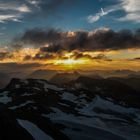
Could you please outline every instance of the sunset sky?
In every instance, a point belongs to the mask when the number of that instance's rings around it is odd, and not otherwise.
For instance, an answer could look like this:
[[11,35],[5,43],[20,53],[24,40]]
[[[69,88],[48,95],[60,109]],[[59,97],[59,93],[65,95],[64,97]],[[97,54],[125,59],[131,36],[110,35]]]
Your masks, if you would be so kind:
[[140,5],[140,0],[64,0],[0,0],[0,68],[23,68],[29,67],[33,69],[45,69],[68,70],[84,69],[85,70],[99,69],[106,70],[123,69],[140,70]]

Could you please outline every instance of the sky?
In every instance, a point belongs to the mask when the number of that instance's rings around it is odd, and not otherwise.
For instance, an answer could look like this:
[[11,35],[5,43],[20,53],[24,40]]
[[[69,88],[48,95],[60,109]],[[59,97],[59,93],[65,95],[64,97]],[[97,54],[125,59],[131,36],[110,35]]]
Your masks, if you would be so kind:
[[78,0],[21,0],[23,1],[15,0],[0,0],[0,24],[1,38],[1,42],[5,41],[6,43],[10,39],[27,29],[36,27],[51,28],[56,28],[61,29],[66,31],[71,30],[71,31],[78,30],[92,30],[98,28],[105,27],[110,28],[115,30],[126,29],[134,29],[134,30],[138,28],[140,23],[140,18],[139,14],[140,10],[140,0],[88,0],[84,1]]
[[139,62],[140,60],[140,31],[139,27],[140,23],[140,0],[69,0],[0,0],[0,60],[1,64],[6,63],[33,63],[46,64],[55,69],[63,68],[77,68],[81,67],[101,69],[119,69],[117,68],[125,69],[130,68],[132,65],[134,69],[139,70],[140,68]]

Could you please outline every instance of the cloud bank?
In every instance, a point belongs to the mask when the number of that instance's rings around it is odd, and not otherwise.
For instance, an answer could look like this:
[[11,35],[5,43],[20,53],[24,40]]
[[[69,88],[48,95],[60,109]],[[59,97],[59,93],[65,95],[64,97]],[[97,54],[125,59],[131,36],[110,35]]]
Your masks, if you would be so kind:
[[52,29],[46,30],[35,28],[36,29],[29,30],[24,33],[19,39],[18,37],[18,42],[19,42],[24,45],[32,45],[32,46],[40,48],[40,51],[43,52],[55,53],[58,52],[68,51],[68,52],[77,50],[80,51],[97,51],[116,50],[127,49],[140,48],[140,29],[139,29],[134,32],[130,30],[112,31],[114,30],[103,28],[105,29],[100,29],[88,32],[89,31],[84,31],[66,32],[62,32],[64,31]]

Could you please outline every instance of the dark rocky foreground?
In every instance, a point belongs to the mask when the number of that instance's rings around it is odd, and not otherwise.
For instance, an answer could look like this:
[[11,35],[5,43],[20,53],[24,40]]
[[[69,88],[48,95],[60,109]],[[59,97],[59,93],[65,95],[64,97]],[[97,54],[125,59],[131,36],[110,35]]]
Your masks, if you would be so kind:
[[109,80],[103,80],[80,77],[80,78],[67,84],[65,88],[55,86],[44,80],[30,79],[26,80],[14,79],[8,84],[8,86],[0,91],[0,140],[9,140],[13,139],[30,140],[76,140],[78,139],[85,140],[140,140],[140,93],[136,90],[117,81]]

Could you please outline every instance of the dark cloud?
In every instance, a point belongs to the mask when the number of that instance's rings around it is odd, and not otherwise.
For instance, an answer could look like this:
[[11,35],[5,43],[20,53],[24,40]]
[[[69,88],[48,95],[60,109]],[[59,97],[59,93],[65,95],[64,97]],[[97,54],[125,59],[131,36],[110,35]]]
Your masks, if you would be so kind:
[[93,56],[89,54],[85,54],[81,52],[74,52],[72,56],[71,57],[75,59],[85,58],[95,60],[102,60],[111,61],[111,59],[110,59],[104,54],[99,54],[95,56]]
[[94,58],[92,56],[88,54],[84,54],[81,52],[75,52],[71,57],[75,59],[85,58],[92,59]]
[[52,29],[46,30],[41,29],[37,28],[34,29],[30,30],[29,30],[25,32],[23,36],[19,39],[19,41],[24,43],[27,44],[39,45],[43,45],[47,43],[53,43],[51,42],[56,43],[61,39],[61,32],[60,32],[57,30]]
[[48,53],[42,54],[43,53],[38,53],[32,58],[35,60],[39,60],[37,59],[41,60],[46,59],[52,59],[56,57],[52,54]]
[[46,60],[56,58],[56,56],[54,54],[50,53],[45,53],[37,52],[39,53],[35,54],[35,56],[26,55],[23,59],[26,61],[31,60]]
[[138,58],[134,58],[134,60],[140,60],[140,57],[136,57]]
[[[35,46],[40,47],[42,52],[49,52],[53,53],[65,51],[72,51],[76,50],[81,51],[86,51],[115,50],[125,49],[132,48],[140,48],[140,30],[138,30],[135,32],[133,32],[129,30],[122,30],[117,32],[112,30],[97,30],[92,32],[80,31],[76,31],[73,36],[69,36],[69,33],[58,30],[51,29],[46,31],[45,30],[37,29],[38,28],[35,29],[26,31],[20,39],[20,41],[26,44],[31,44]],[[45,46],[45,44],[48,44],[48,46]]]
[[0,52],[0,60],[2,60],[8,58],[12,58],[13,55],[8,52]]
[[[16,44],[12,44],[12,48],[17,49],[19,49],[23,47],[22,44],[14,43]],[[14,41],[16,41],[15,39]]]
[[92,58],[95,59],[107,60],[110,61],[108,60],[112,61],[108,58],[107,57],[107,56],[103,54],[99,54],[94,57]]
[[64,48],[62,44],[61,46],[61,43],[55,44],[56,43],[52,44],[51,44],[47,47],[41,47],[40,50],[42,53],[45,52],[51,52],[49,53],[57,52],[61,52],[62,51],[63,49],[63,51],[68,49],[66,48]]
[[32,56],[28,55],[27,55],[23,58],[25,61],[32,60]]

